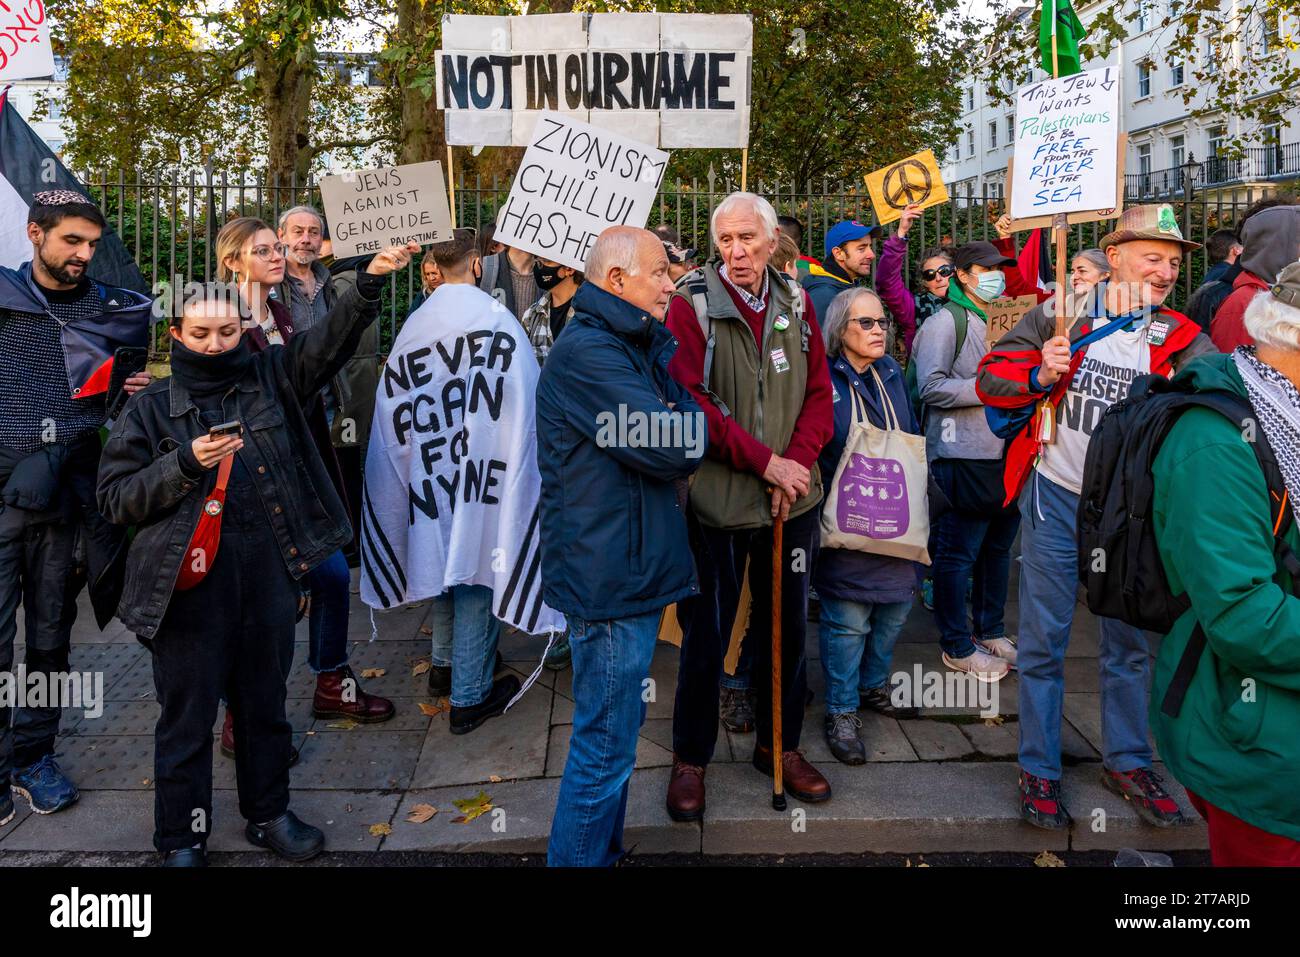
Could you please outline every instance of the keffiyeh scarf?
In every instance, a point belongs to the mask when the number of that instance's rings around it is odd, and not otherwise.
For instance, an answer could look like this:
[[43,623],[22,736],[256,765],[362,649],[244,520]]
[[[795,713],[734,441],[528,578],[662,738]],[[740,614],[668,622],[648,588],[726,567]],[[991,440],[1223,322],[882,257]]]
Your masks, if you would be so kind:
[[1300,390],[1284,375],[1258,358],[1253,346],[1240,346],[1233,352],[1232,357],[1246,387],[1248,398],[1277,461],[1290,501],[1293,515],[1300,523]]

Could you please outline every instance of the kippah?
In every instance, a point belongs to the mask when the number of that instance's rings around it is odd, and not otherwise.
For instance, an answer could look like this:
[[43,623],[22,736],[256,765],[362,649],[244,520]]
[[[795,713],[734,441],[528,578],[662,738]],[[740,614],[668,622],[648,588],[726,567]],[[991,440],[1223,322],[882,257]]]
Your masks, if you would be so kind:
[[74,190],[60,189],[39,192],[34,194],[32,204],[34,206],[59,206],[73,204],[80,204],[93,205],[92,201],[86,196]]

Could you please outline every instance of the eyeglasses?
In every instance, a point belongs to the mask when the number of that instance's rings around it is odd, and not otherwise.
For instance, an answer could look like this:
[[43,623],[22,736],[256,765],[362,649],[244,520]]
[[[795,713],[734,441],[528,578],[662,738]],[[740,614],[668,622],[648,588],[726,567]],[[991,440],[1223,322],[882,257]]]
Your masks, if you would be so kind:
[[955,266],[947,264],[935,269],[923,269],[920,274],[922,279],[927,282],[933,281],[939,277],[949,278],[955,273]]
[[280,243],[273,246],[259,246],[252,248],[249,252],[251,255],[264,262],[269,261],[274,258],[285,258],[289,250],[288,245]]
[[888,332],[890,325],[890,320],[884,318],[864,317],[858,317],[850,320],[857,323],[865,331],[870,331],[878,325],[883,332]]

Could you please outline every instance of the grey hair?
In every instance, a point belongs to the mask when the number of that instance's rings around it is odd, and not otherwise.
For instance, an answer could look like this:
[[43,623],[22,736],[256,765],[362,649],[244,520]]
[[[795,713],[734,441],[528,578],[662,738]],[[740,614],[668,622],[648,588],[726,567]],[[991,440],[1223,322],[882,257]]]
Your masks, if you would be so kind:
[[611,227],[603,231],[597,238],[590,251],[584,264],[583,273],[598,284],[604,282],[610,269],[619,268],[631,277],[637,275],[641,269],[638,257],[639,233],[645,231],[626,228]]
[[1259,344],[1292,351],[1300,350],[1300,309],[1279,300],[1268,291],[1260,291],[1249,303],[1243,317],[1246,330]]
[[[842,354],[844,333],[851,316],[855,304],[861,297],[870,297],[879,303],[883,313],[885,305],[876,292],[866,287],[852,287],[837,294],[828,309],[826,321],[823,328],[828,356],[837,357]],[[887,352],[891,343],[887,342]]]
[[1099,270],[1102,274],[1108,276],[1112,270],[1105,253],[1100,248],[1089,248],[1081,251],[1075,255],[1074,260],[1082,258]]
[[277,222],[277,231],[283,231],[289,218],[294,215],[299,214],[309,214],[315,216],[320,223],[323,231],[325,224],[325,219],[321,212],[309,205],[298,205],[285,210],[280,216]]
[[751,210],[765,230],[768,240],[775,240],[778,232],[778,221],[776,211],[768,200],[754,193],[739,191],[730,194],[723,199],[715,209],[710,220],[710,230],[715,246],[717,242],[717,223],[720,217],[738,211],[738,206]]

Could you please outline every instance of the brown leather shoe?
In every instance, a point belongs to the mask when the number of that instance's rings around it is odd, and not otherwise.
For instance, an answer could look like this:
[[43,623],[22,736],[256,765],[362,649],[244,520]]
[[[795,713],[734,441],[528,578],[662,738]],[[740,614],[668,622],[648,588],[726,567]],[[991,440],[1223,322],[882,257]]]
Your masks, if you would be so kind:
[[[832,795],[829,783],[820,772],[807,761],[799,751],[785,750],[783,754],[783,786],[785,791],[797,799],[806,803],[820,803],[829,800]],[[756,745],[753,757],[753,766],[770,778],[773,774],[772,751],[770,746]]]
[[360,723],[381,723],[394,717],[395,709],[391,700],[364,692],[350,666],[345,666],[337,671],[319,673],[313,703],[313,713],[316,718],[344,718]]
[[674,754],[671,775],[667,793],[667,809],[671,819],[680,822],[699,821],[703,816],[705,808],[705,790],[704,779],[706,767],[682,763]]

